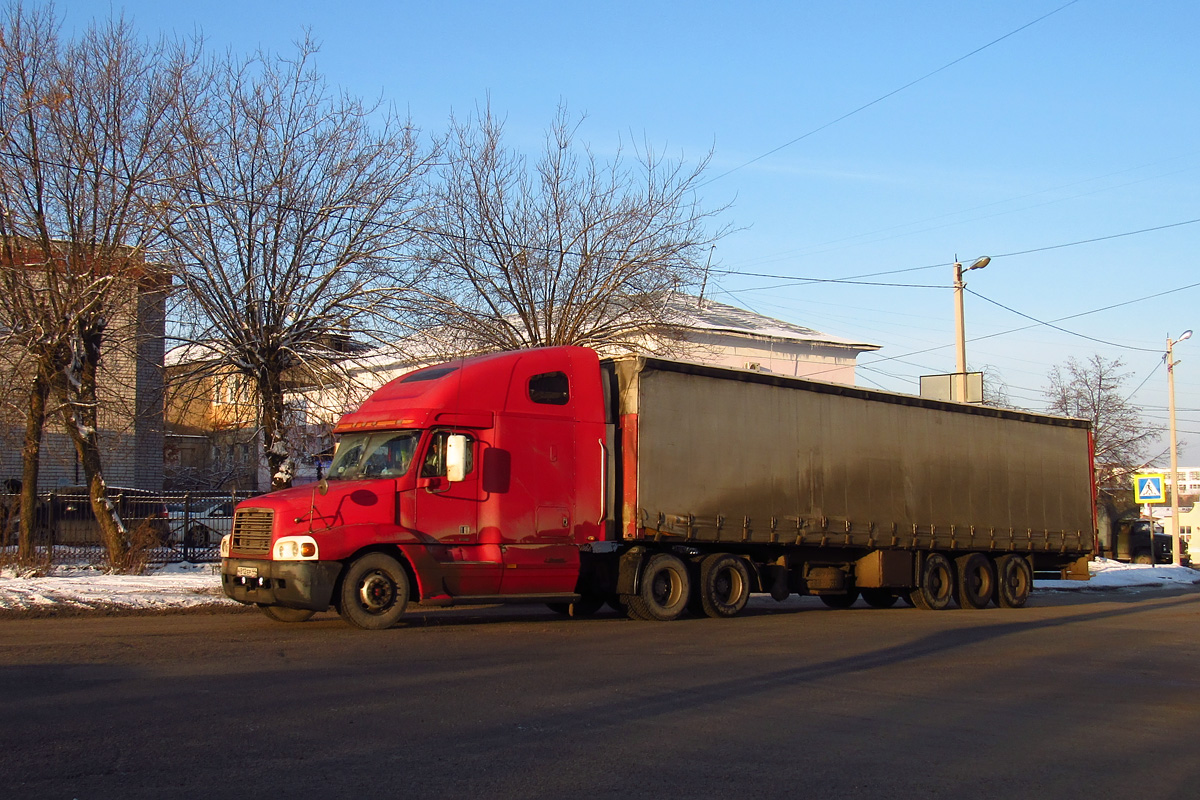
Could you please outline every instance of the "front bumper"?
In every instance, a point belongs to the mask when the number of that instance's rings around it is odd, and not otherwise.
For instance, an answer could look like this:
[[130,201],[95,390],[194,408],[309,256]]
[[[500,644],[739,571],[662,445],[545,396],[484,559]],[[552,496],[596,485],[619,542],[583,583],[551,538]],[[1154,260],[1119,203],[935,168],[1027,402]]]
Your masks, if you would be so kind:
[[279,561],[227,558],[221,561],[221,580],[224,593],[233,600],[246,604],[275,605],[321,612],[329,609],[334,588],[342,567],[341,562],[301,561]]

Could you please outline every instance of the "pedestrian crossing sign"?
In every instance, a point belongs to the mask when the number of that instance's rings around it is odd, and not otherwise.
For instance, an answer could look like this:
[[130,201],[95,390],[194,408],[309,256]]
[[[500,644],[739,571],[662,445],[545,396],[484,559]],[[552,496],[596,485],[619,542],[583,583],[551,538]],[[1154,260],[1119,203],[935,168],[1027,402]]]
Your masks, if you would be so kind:
[[1140,504],[1165,503],[1165,493],[1164,489],[1165,477],[1161,474],[1136,474],[1134,478],[1135,501]]

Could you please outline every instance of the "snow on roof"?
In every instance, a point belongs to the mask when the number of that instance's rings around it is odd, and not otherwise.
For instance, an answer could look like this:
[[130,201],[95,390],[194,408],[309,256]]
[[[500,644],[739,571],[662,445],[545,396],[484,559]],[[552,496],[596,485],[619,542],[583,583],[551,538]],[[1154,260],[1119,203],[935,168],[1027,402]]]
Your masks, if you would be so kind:
[[677,315],[683,328],[781,340],[833,344],[861,350],[879,350],[880,345],[853,340],[824,333],[813,329],[772,318],[738,307],[687,295],[680,295],[668,305]]
[[[719,333],[764,339],[825,344],[863,351],[879,350],[880,345],[827,334],[814,329],[772,318],[735,306],[679,293],[668,302],[668,307],[677,324],[687,330]],[[377,370],[383,368],[404,368],[446,359],[445,353],[453,350],[453,344],[427,332],[423,335],[410,336],[399,342],[362,350],[354,358],[353,370]],[[200,343],[190,343],[171,348],[165,355],[166,367],[214,359],[218,354],[213,346]]]
[[168,349],[164,355],[164,365],[168,367],[186,364],[194,364],[215,359],[219,354],[215,348],[209,345],[194,343],[187,343]]

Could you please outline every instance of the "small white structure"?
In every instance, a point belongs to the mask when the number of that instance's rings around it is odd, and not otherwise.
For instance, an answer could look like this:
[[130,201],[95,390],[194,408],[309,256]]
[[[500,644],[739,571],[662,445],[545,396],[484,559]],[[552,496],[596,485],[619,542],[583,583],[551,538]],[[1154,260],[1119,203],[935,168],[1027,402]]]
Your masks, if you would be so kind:
[[881,349],[878,345],[831,335],[809,328],[768,317],[734,306],[687,296],[680,296],[673,304],[679,323],[685,331],[687,359],[715,365],[755,370],[789,376],[854,385],[856,358],[861,353]]
[[[683,334],[683,341],[647,341],[642,351],[701,363],[853,385],[858,354],[880,349],[879,345],[823,333],[817,330],[771,318],[731,305],[680,294],[670,303],[670,317]],[[419,342],[407,341],[400,347],[382,347],[358,357],[350,372],[368,392],[409,371],[430,362],[412,354],[424,351]]]

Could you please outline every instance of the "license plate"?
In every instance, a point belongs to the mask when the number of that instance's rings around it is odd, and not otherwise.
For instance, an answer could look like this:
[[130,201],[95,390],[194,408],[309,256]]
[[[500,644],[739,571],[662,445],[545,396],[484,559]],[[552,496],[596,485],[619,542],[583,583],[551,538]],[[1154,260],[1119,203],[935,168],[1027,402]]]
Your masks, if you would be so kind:
[[258,577],[258,568],[253,566],[238,566],[236,570],[237,577],[249,577],[254,578]]

